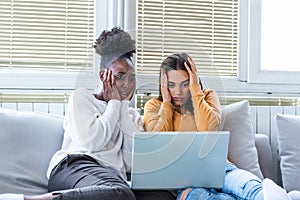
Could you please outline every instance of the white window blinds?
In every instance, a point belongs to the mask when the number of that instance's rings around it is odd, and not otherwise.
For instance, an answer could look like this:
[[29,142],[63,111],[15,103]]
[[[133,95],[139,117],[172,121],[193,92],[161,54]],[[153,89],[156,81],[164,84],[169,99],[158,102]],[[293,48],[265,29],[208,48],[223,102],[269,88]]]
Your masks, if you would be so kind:
[[0,70],[7,70],[22,71],[63,73],[74,72],[89,72],[93,71],[93,60],[88,58],[93,54],[94,26],[94,0],[83,0],[79,1],[63,0],[0,0],[0,7]]
[[165,57],[176,52],[186,52],[192,56],[197,65],[199,74],[207,76],[216,76],[237,77],[237,70],[238,22],[238,0],[142,0],[138,0],[137,50],[138,48],[137,59],[138,73],[143,74],[158,74],[160,64]]

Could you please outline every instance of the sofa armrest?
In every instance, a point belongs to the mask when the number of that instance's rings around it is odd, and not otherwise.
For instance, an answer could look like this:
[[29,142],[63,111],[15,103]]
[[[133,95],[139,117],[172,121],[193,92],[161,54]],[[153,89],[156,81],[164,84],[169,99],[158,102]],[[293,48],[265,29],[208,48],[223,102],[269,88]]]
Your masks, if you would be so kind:
[[264,178],[269,178],[275,181],[274,166],[272,154],[271,147],[269,142],[269,138],[267,135],[263,134],[255,134],[255,145],[257,149],[258,157],[260,168],[263,174]]
[[55,116],[47,113],[25,112],[1,108],[0,111],[0,173],[0,193],[14,193],[30,195],[42,194],[48,192],[48,181],[46,175],[47,170],[52,156],[56,151],[60,149],[63,139],[63,116]]

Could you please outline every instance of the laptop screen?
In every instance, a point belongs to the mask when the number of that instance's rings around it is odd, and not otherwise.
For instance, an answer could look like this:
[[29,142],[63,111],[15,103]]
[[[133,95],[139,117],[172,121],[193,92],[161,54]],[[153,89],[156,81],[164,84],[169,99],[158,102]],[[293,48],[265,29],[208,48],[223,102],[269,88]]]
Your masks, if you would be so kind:
[[219,188],[223,187],[224,176],[228,150],[229,136],[229,131],[218,131],[214,132],[140,132],[134,134],[134,142],[133,149],[131,183],[132,188],[141,189],[169,189],[193,187]]

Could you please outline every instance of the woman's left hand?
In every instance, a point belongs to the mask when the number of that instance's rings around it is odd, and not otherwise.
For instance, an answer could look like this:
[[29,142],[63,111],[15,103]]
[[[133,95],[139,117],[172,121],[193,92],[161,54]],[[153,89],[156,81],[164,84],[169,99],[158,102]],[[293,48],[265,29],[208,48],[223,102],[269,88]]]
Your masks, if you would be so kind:
[[199,84],[199,78],[197,72],[197,68],[193,60],[189,55],[187,59],[190,65],[190,68],[187,63],[186,61],[184,64],[184,65],[188,72],[189,76],[189,83],[190,85],[195,84]]
[[129,102],[132,98],[134,94],[136,87],[136,83],[134,83],[134,86],[133,86],[131,91],[127,97],[126,96],[125,100],[129,100]]

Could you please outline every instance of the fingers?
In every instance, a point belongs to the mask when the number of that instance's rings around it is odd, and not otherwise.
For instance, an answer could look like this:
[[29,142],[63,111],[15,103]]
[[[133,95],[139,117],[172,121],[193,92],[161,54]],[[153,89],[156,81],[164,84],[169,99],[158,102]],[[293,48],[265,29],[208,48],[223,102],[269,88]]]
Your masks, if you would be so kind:
[[197,73],[197,68],[194,61],[193,60],[189,55],[187,59],[190,64],[191,70],[191,71],[195,73],[196,71]]
[[104,72],[103,71],[103,76],[101,80],[102,80],[103,84],[103,89],[105,93],[106,91],[106,94],[109,87],[109,82],[107,81],[108,77],[108,71],[106,68]]
[[105,69],[104,71],[100,72],[100,79],[101,79],[103,83],[103,87],[102,92],[103,90],[103,96],[104,100],[108,102],[111,98],[112,88],[112,76],[111,78],[112,73],[111,70]]
[[164,69],[161,69],[161,82],[164,83],[165,81],[165,73]]
[[115,86],[116,81],[114,76],[111,70],[109,69],[105,69],[104,74],[103,72],[103,76],[102,80],[100,76],[100,78],[103,82],[105,85],[106,86],[111,88],[114,84]]
[[111,76],[110,74],[111,80],[111,84],[112,86],[116,86],[116,77],[113,75],[111,70],[110,69],[111,72]]
[[166,75],[164,70],[165,69],[161,68],[161,87],[166,87],[167,85],[166,86],[167,80]]
[[109,68],[107,71],[108,71],[107,74],[107,80],[106,81],[111,84],[111,80],[113,80],[111,78],[112,72]]
[[101,70],[99,73],[100,79],[103,83],[104,80],[104,77],[105,71]]
[[162,97],[164,102],[171,102],[171,96],[168,89],[168,81],[167,76],[164,69],[162,67],[161,72],[161,91]]
[[184,65],[189,74],[193,73],[192,72],[190,68],[187,63],[188,62],[184,62]]
[[186,61],[184,64],[184,65],[186,69],[188,72],[190,80],[188,81],[190,81],[190,85],[194,84],[198,84],[199,82],[197,70],[197,68],[192,58],[188,56],[188,58],[187,59],[190,65],[190,68],[187,63]]

